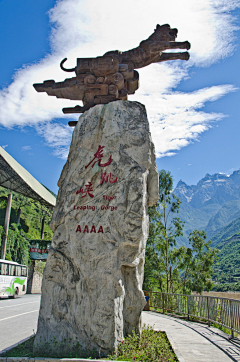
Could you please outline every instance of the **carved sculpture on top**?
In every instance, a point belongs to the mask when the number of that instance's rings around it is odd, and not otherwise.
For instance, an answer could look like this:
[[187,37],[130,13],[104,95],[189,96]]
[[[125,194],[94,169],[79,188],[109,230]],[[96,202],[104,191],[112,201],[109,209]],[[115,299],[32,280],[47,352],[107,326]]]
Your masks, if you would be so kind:
[[[167,24],[161,26],[157,25],[152,35],[147,39],[141,42],[138,47],[125,52],[117,51],[110,51],[99,57],[93,58],[77,58],[77,67],[70,69],[66,69],[63,65],[68,58],[63,59],[60,64],[61,69],[67,72],[71,72],[75,71],[76,76],[57,83],[53,80],[47,80],[40,84],[33,84],[34,88],[39,92],[45,92],[49,95],[55,96],[58,98],[65,98],[73,100],[82,100],[84,107],[78,106],[71,108],[63,108],[63,113],[82,113],[97,104],[106,104],[113,101],[120,100],[127,100],[128,94],[134,94],[139,87],[139,74],[135,69],[141,68],[153,63],[178,59],[189,60],[189,52],[171,53],[165,53],[164,50],[171,49],[190,49],[190,44],[188,41],[180,42],[175,42],[179,30],[173,29]],[[69,125],[75,125],[76,122],[69,122]]]

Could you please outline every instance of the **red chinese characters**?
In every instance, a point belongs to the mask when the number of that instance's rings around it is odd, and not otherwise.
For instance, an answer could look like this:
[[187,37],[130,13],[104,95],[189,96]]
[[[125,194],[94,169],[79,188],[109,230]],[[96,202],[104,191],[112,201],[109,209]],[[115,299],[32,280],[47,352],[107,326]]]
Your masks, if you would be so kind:
[[80,187],[80,189],[75,193],[77,194],[81,193],[84,194],[80,197],[82,198],[86,196],[87,195],[88,195],[92,198],[95,196],[91,193],[93,192],[92,184],[91,182],[87,182],[89,183],[84,186],[86,187],[84,191],[82,187]]
[[[92,169],[97,162],[100,167],[105,167],[110,165],[111,164],[113,160],[111,155],[106,163],[101,163],[103,156],[103,150],[105,146],[98,145],[98,149],[95,154],[94,152],[94,157],[85,168],[85,169],[89,167],[91,165]],[[81,186],[79,190],[76,191],[76,194],[82,194],[81,198],[83,198],[86,196],[90,196],[90,198],[94,198],[93,189],[93,185],[90,181],[85,185],[85,189]],[[113,184],[117,182],[117,177],[115,177],[113,173],[102,172],[101,174],[100,185],[104,185],[102,184],[107,183]],[[105,194],[104,196],[104,200],[105,199],[105,195],[107,200],[110,201],[109,196],[108,198]],[[115,198],[116,197],[111,197],[111,199]],[[77,207],[78,210],[81,207]],[[76,209],[75,207],[74,205],[74,209]]]
[[94,158],[91,160],[87,166],[85,166],[85,169],[89,167],[92,163],[92,169],[97,162],[100,167],[104,167],[110,165],[112,161],[112,155],[110,155],[108,162],[104,163],[106,164],[101,164],[101,161],[103,157],[103,148],[106,146],[103,146],[99,145],[98,148],[97,152],[94,154]]
[[101,173],[101,178],[100,185],[101,185],[105,182],[110,182],[112,184],[116,182],[117,182],[117,176],[115,179],[114,176],[112,173],[108,174],[105,172],[103,173]]

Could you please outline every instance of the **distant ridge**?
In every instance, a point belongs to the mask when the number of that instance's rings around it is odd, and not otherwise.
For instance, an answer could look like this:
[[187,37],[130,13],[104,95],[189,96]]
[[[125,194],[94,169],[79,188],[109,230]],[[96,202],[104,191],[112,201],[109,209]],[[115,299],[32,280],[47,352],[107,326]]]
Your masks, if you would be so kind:
[[[230,175],[226,175],[221,173],[217,173],[212,175],[208,174],[197,183],[197,185],[188,185],[182,180],[179,181],[174,191],[175,195],[179,197],[182,203],[178,217],[179,216],[185,223],[185,236],[179,239],[178,244],[187,245],[188,241],[187,236],[194,228],[205,230],[209,239],[213,237],[217,233],[236,219],[240,217],[240,170],[236,170]],[[231,228],[237,229],[237,224]]]
[[240,217],[234,220],[226,226],[224,227],[219,231],[211,238],[212,244],[213,247],[222,248],[225,244],[229,243],[229,242],[232,237],[240,232]]

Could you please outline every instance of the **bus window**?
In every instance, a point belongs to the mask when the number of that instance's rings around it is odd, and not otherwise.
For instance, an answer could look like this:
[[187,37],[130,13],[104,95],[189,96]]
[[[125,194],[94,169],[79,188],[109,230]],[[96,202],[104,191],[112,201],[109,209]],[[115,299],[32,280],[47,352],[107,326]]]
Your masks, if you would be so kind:
[[15,265],[9,265],[9,275],[14,276],[15,276],[15,267],[16,269]]
[[27,275],[27,268],[26,267],[22,267],[22,275],[20,276],[26,277]]
[[21,266],[16,266],[16,276],[21,276]]
[[8,266],[8,264],[2,263],[1,264],[1,275],[9,275]]

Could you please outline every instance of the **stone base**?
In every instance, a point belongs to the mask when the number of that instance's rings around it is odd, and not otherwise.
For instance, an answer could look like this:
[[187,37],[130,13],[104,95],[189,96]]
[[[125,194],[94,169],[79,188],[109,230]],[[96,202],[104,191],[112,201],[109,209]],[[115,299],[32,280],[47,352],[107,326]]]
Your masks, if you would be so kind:
[[99,105],[82,114],[74,130],[68,159],[63,169],[59,182],[59,191],[56,205],[50,225],[54,232],[52,244],[48,255],[46,267],[44,271],[41,304],[35,343],[36,350],[44,347],[44,343],[56,340],[65,349],[78,341],[84,349],[101,351],[101,355],[106,356],[113,351],[126,335],[133,332],[141,333],[141,312],[146,303],[142,289],[146,241],[148,237],[148,219],[147,208],[158,201],[158,174],[156,166],[155,156],[145,109],[140,103],[118,101],[104,105]]

